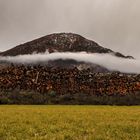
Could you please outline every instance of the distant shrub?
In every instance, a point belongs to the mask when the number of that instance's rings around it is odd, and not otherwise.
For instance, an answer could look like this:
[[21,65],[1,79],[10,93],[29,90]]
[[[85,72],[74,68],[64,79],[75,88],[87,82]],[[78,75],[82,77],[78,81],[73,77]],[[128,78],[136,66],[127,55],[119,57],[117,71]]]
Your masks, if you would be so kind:
[[54,90],[50,90],[49,92],[48,90],[48,95],[52,97],[55,97],[56,96],[56,92]]
[[0,104],[10,104],[10,100],[6,97],[0,97]]

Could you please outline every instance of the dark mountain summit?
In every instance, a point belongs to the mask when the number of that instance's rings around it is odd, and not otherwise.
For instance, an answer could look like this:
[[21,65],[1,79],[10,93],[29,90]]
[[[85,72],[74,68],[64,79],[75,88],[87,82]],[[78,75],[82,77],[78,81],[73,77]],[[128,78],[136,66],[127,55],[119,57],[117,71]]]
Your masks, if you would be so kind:
[[0,53],[1,56],[12,56],[28,54],[37,53],[44,53],[47,49],[50,53],[55,52],[82,52],[99,53],[112,53],[117,56],[119,57],[128,58],[133,58],[130,56],[125,56],[120,53],[116,52],[114,52],[111,50],[103,47],[99,45],[95,42],[87,39],[79,35],[70,33],[56,33],[58,34],[54,34],[48,35],[43,37],[32,41],[24,44],[22,44],[4,52]]

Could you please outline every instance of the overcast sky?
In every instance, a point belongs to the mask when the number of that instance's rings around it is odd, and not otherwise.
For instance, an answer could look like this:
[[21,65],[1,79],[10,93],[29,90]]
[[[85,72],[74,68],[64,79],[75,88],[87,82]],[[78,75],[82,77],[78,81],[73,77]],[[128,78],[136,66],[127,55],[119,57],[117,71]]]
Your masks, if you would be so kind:
[[77,33],[87,38],[91,39],[95,41],[99,44],[107,48],[110,48],[116,51],[119,51],[127,55],[132,55],[139,58],[140,46],[140,0],[0,0],[0,51],[4,51],[17,45],[34,39],[51,33],[58,32],[72,32]]

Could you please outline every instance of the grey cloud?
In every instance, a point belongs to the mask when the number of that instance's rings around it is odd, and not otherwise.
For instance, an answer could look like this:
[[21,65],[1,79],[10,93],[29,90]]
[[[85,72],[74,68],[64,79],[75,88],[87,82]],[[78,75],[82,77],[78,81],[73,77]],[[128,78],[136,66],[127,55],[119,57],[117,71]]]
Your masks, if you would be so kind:
[[140,0],[77,0],[23,0],[0,0],[0,50],[5,50],[13,47],[19,44],[42,36],[48,34],[55,32],[75,32],[95,41],[105,47],[110,48],[116,51],[119,51],[127,55],[132,55],[139,58],[140,44],[140,38],[139,40],[140,32],[140,27],[139,29],[140,21],[139,11],[140,4]]

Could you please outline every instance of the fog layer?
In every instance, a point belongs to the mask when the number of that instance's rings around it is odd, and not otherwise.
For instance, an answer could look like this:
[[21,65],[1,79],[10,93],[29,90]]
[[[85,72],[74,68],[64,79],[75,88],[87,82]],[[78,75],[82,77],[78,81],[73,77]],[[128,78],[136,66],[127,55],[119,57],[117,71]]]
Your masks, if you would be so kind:
[[46,62],[50,60],[56,60],[60,59],[64,60],[71,59],[75,60],[79,62],[86,62],[96,64],[103,66],[108,69],[110,70],[114,70],[127,73],[140,73],[140,60],[128,59],[121,58],[114,56],[111,54],[98,54],[82,53],[70,53],[72,52],[62,53],[57,52],[55,53],[50,53],[52,54],[47,53],[41,54],[21,55],[13,57],[0,57],[0,60],[5,61],[11,62],[14,63],[20,63],[24,64],[35,63],[33,64],[40,62]]

